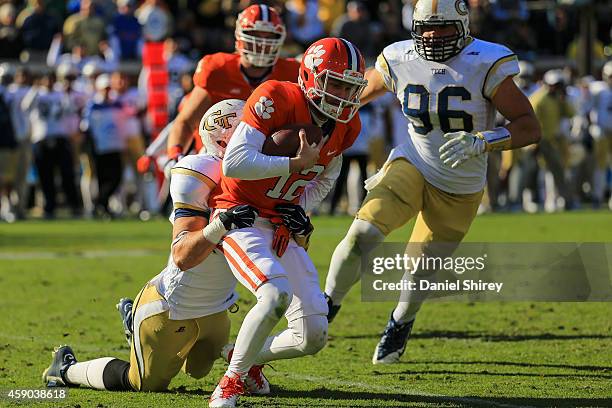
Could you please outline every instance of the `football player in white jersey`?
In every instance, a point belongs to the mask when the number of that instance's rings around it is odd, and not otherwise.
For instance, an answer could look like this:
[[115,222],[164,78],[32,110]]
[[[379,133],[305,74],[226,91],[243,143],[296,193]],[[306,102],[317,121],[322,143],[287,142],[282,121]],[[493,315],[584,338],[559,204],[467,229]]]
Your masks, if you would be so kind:
[[[604,66],[602,70],[602,81],[595,83],[590,87],[593,94],[592,109],[590,113],[591,125],[590,132],[594,140],[594,151],[596,162],[593,184],[593,198],[596,206],[603,204],[604,195],[606,186],[606,172],[612,162],[612,61],[608,61]],[[612,197],[609,203],[610,210],[612,208]]]
[[127,335],[131,336],[130,362],[110,357],[105,357],[78,363],[70,346],[60,346],[54,350],[52,363],[43,374],[43,381],[49,386],[82,386],[104,390],[160,391],[166,389],[172,379],[181,369],[191,377],[202,378],[208,373],[228,339],[230,323],[226,310],[236,302],[235,280],[223,255],[214,250],[227,231],[252,226],[257,214],[255,208],[245,205],[235,206],[208,224],[209,210],[207,206],[208,195],[219,180],[221,172],[220,167],[225,145],[239,122],[244,100],[226,100],[213,105],[201,120],[205,124],[210,113],[221,110],[227,119],[204,128],[201,124],[201,135],[208,154],[191,155],[178,162],[173,171],[171,186],[174,209],[170,219],[173,225],[173,239],[167,267],[146,284],[137,297],[132,312],[132,302],[124,298],[120,303]]
[[[366,75],[368,85],[362,97],[362,103],[366,103],[388,92],[393,92],[401,103],[404,115],[409,119],[408,133],[403,144],[393,149],[381,171],[365,183],[368,194],[346,236],[336,248],[332,257],[325,290],[330,312],[328,319],[333,319],[345,295],[359,279],[361,257],[379,245],[390,232],[402,226],[416,216],[417,220],[410,239],[410,243],[420,243],[414,257],[434,251],[433,242],[459,243],[467,232],[480,203],[486,178],[487,151],[513,149],[539,142],[540,128],[529,101],[512,79],[519,71],[517,58],[507,47],[469,37],[468,10],[464,0],[417,0],[413,15],[412,40],[397,42],[386,47],[378,57],[375,69],[370,69]],[[403,296],[393,311],[373,357],[374,364],[397,362],[403,352],[417,312],[423,300]],[[496,109],[510,122],[506,126],[493,128]]]

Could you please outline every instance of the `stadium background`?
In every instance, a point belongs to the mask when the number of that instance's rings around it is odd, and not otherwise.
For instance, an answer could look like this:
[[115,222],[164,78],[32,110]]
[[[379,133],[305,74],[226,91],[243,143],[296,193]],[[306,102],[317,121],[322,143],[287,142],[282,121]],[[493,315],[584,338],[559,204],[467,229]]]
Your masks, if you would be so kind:
[[[235,17],[250,1],[160,1],[156,0],[4,1],[0,2],[0,52],[2,89],[10,86],[18,72],[25,68],[30,75],[23,79],[23,89],[39,84],[47,74],[55,74],[55,87],[67,97],[71,108],[57,113],[78,124],[82,120],[87,102],[95,95],[94,80],[102,73],[114,73],[113,92],[128,108],[124,114],[140,123],[128,140],[119,141],[124,169],[119,187],[114,193],[109,211],[96,211],[97,182],[90,137],[74,125],[63,132],[73,159],[72,165],[77,193],[65,194],[65,184],[56,168],[55,182],[60,216],[113,218],[140,214],[147,219],[153,213],[168,212],[156,203],[155,187],[135,171],[136,162],[159,129],[152,121],[146,74],[142,69],[143,45],[151,41],[158,42],[163,49],[169,78],[162,121],[173,120],[181,97],[193,87],[190,79],[197,62],[204,55],[215,52],[233,52]],[[508,45],[527,64],[521,75],[527,77],[526,93],[538,88],[546,71],[561,68],[567,97],[576,114],[564,120],[555,138],[554,153],[562,167],[564,186],[560,186],[556,172],[547,171],[547,161],[534,151],[490,155],[488,195],[481,210],[541,211],[607,206],[611,176],[606,172],[604,197],[593,197],[594,161],[593,138],[589,130],[590,87],[601,78],[601,66],[612,57],[611,30],[612,12],[605,1],[490,0],[470,0],[470,31],[475,37]],[[334,35],[348,38],[361,49],[370,66],[385,44],[410,37],[412,3],[405,1],[309,1],[267,2],[282,10],[289,34],[282,55],[299,57],[309,43],[324,36]],[[357,143],[346,155],[345,168],[337,187],[321,209],[322,213],[354,213],[364,193],[360,181],[381,166],[387,152],[405,136],[405,120],[391,95],[386,99],[362,110],[366,125]],[[46,209],[41,192],[36,154],[32,157],[32,139],[28,113],[22,110],[17,142],[2,139],[0,146],[4,167],[11,168],[0,181],[2,218],[9,221],[30,217],[55,218],[57,211]],[[524,169],[521,162],[537,157],[537,169]],[[64,171],[65,162],[55,165]],[[73,211],[62,211],[62,204]]]
[[[273,385],[271,398],[244,397],[241,406],[412,406],[427,407],[612,406],[609,350],[612,332],[610,303],[507,302],[503,303],[427,303],[420,314],[402,363],[390,366],[371,366],[371,355],[392,305],[385,303],[362,303],[358,287],[346,299],[343,310],[330,329],[330,342],[318,356],[276,363],[265,371]],[[146,194],[138,193],[138,177],[128,163],[143,151],[128,152],[126,146],[122,187],[113,200],[113,222],[73,219],[94,216],[93,206],[71,214],[58,177],[58,208],[53,221],[42,220],[44,205],[35,169],[30,160],[16,162],[26,168],[27,201],[19,214],[19,196],[13,184],[9,203],[3,183],[2,218],[9,222],[24,217],[28,222],[0,223],[0,306],[6,315],[0,328],[0,389],[41,388],[40,374],[49,362],[51,350],[59,344],[71,344],[80,360],[109,355],[126,359],[129,353],[114,306],[119,297],[136,295],[143,283],[159,272],[167,261],[171,231],[163,215],[143,224],[136,215],[146,218]],[[569,85],[580,85],[578,79],[589,73],[598,81],[603,62],[610,59],[610,9],[606,2],[470,1],[473,35],[510,45],[521,57],[534,63],[536,82],[550,69],[565,69]],[[593,202],[589,192],[593,159],[591,135],[583,132],[574,137],[569,123],[564,136],[577,159],[563,169],[568,181],[573,179],[581,211],[566,212],[542,160],[529,192],[518,206],[508,202],[507,180],[492,172],[499,201],[484,203],[482,212],[497,211],[477,218],[465,240],[479,242],[612,242],[609,209],[591,210]],[[234,15],[249,2],[216,1],[116,2],[133,6],[118,26],[141,33],[133,39],[134,55],[113,60],[109,51],[118,46],[107,30],[114,15],[115,2],[98,0],[93,14],[106,21],[101,35],[109,41],[93,41],[96,62],[74,79],[85,86],[103,70],[125,72],[130,83],[130,96],[137,95],[141,63],[137,53],[143,29],[128,16],[139,7],[157,6],[172,19],[172,35],[189,70],[176,87],[176,100],[189,85],[190,70],[204,53],[232,50]],[[54,35],[79,8],[79,1],[48,1],[39,18],[24,24],[38,2],[0,1],[0,61],[3,82],[26,66],[35,78],[57,69],[46,62]],[[68,400],[36,404],[40,406],[83,407],[202,406],[225,369],[221,362],[200,382],[179,374],[166,393],[142,394],[70,389]],[[353,166],[348,182],[351,198],[338,197],[335,217],[326,216],[332,202],[327,203],[313,220],[316,230],[309,250],[323,282],[334,246],[343,238],[352,219],[349,215],[359,203],[358,166]],[[372,21],[360,21],[355,36],[373,30],[365,38],[370,59],[387,43],[410,35],[401,23],[411,8],[401,2],[364,2]],[[355,156],[367,156],[371,173],[393,144],[393,133],[405,136],[400,112],[390,103],[374,110],[380,115],[379,135],[365,142]],[[321,16],[324,32],[331,29],[335,17],[345,15],[346,1],[281,2],[287,22],[312,22],[307,16]],[[74,135],[74,164],[79,186],[95,184],[84,138]],[[232,315],[232,337],[254,300],[240,287],[239,313]],[[151,137],[146,120],[146,104],[141,104],[135,117],[142,121],[142,147]],[[592,59],[573,52],[572,41],[591,42]],[[284,52],[288,55],[298,55],[304,47],[291,35]],[[411,224],[393,233],[388,239],[400,242],[408,237]],[[15,149],[0,147],[0,167]],[[69,44],[54,55],[76,53]],[[31,141],[26,138],[17,148],[31,150]],[[1,398],[0,406],[24,406]],[[291,8],[297,10],[295,20],[290,20]]]

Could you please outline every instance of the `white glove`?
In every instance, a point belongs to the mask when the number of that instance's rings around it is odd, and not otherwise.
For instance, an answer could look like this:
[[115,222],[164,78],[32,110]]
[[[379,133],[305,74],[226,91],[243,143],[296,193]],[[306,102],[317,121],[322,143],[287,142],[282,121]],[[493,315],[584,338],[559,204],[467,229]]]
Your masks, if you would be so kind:
[[444,136],[448,141],[439,148],[440,158],[443,162],[443,164],[449,166],[454,169],[469,159],[484,153],[486,148],[486,142],[481,138],[471,133],[463,131],[457,131],[459,132],[446,133]]

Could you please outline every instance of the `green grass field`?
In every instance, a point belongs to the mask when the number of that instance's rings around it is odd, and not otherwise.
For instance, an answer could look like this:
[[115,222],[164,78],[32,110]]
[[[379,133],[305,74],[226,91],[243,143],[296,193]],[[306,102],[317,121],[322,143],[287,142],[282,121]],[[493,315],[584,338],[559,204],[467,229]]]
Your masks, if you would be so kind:
[[[423,306],[401,364],[374,367],[369,361],[393,303],[361,303],[357,286],[344,303],[341,313],[330,328],[330,343],[316,356],[276,362],[266,372],[273,386],[271,397],[242,397],[241,406],[369,407],[374,406],[462,407],[483,406],[508,407],[525,406],[612,406],[612,303],[430,303]],[[145,223],[137,221],[100,222],[86,221],[30,222],[0,226],[0,309],[3,315],[0,331],[0,390],[42,387],[40,374],[50,361],[51,351],[58,344],[71,344],[80,360],[109,356],[127,359],[129,354],[114,306],[119,297],[135,295],[145,282],[165,266],[170,239],[170,226],[162,219]],[[466,239],[470,241],[530,242],[581,241],[612,242],[612,213],[601,212],[542,215],[490,215],[478,217]],[[198,382],[181,374],[171,383],[169,392],[148,394],[104,392],[72,388],[66,401],[31,405],[73,407],[203,407],[225,368],[220,360],[208,377]],[[310,252],[323,280],[332,252],[352,221],[347,217],[315,218],[316,230]],[[252,297],[241,288],[240,312],[232,316],[234,336],[246,311],[252,303]],[[408,236],[408,228],[394,233],[389,240],[400,241]],[[12,405],[6,400],[0,400],[0,406]]]

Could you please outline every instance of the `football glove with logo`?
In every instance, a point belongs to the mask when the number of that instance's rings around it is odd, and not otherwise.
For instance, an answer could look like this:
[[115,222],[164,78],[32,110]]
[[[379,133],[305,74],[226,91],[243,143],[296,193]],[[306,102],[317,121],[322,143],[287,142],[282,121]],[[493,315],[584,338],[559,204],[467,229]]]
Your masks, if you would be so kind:
[[236,229],[252,227],[258,214],[257,209],[249,205],[238,205],[233,207],[232,207],[226,211],[219,214],[219,218],[227,231]]
[[222,212],[207,225],[202,231],[204,238],[213,243],[219,243],[225,234],[229,231],[234,229],[247,228],[253,225],[258,213],[256,208],[248,205],[237,205],[224,212]]
[[304,210],[300,205],[290,204],[280,204],[275,207],[275,209],[280,215],[284,223],[291,232],[297,244],[303,248],[308,249],[310,236],[314,230],[314,228]]
[[278,212],[284,223],[292,233],[300,235],[308,233],[312,228],[312,226],[309,218],[306,214],[304,210],[300,205],[292,204],[279,204],[274,208]]

